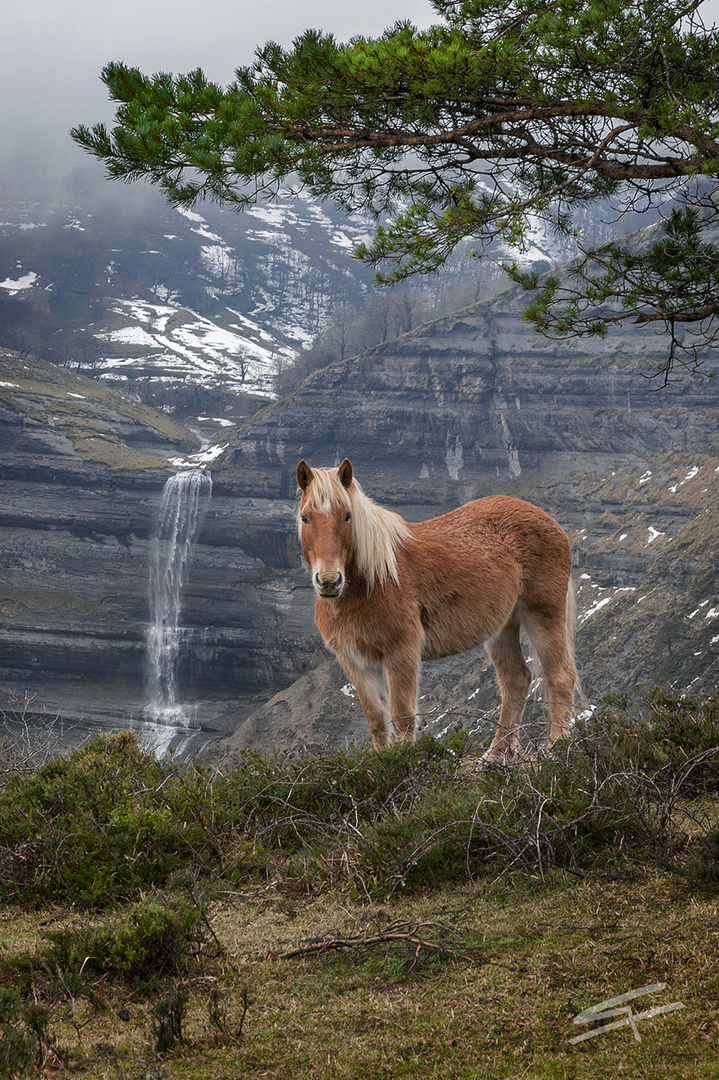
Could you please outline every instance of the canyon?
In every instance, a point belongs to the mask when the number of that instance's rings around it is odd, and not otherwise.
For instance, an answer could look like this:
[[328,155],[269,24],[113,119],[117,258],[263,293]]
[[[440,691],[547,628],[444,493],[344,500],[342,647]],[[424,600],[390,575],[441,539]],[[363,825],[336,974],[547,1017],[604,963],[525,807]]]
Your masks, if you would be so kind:
[[[201,431],[82,375],[7,349],[0,354],[0,623],[2,708],[9,715],[58,720],[72,742],[96,727],[135,727],[179,753],[239,753],[247,746],[296,751],[366,739],[366,728],[357,699],[335,661],[324,652],[313,622],[313,597],[296,536],[295,465],[302,456],[312,464],[332,465],[349,456],[366,493],[412,520],[434,516],[470,499],[506,491],[544,506],[568,532],[574,552],[579,608],[577,655],[587,703],[609,690],[630,691],[641,682],[697,692],[716,684],[719,669],[719,612],[715,561],[719,484],[719,383],[690,373],[659,391],[648,376],[667,342],[632,326],[605,339],[550,340],[538,336],[522,319],[522,297],[512,289],[314,373],[290,397],[271,403],[216,438],[211,461],[202,459]],[[196,728],[153,735],[146,721],[149,556],[164,485],[173,472],[200,462],[212,470],[212,496],[196,539],[183,593],[184,636],[178,695],[195,707]],[[492,730],[498,697],[491,669],[482,651],[424,666],[421,704],[425,725],[434,733],[459,724],[482,738]],[[540,701],[528,711],[531,724],[540,724]]]

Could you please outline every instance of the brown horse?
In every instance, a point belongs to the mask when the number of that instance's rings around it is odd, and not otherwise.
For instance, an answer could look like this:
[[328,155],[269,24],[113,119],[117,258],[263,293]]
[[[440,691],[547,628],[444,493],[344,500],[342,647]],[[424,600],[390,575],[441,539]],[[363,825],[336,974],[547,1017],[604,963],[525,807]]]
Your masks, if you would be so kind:
[[514,497],[493,496],[474,501],[439,517],[412,524],[366,497],[355,478],[348,458],[336,469],[313,469],[301,460],[296,471],[301,494],[299,529],[303,553],[310,567],[316,595],[315,618],[325,643],[334,653],[357,690],[376,749],[390,745],[392,727],[399,739],[414,739],[420,661],[443,658],[484,644],[497,672],[502,698],[499,726],[485,758],[501,763],[519,748],[518,730],[532,679],[520,645],[520,626],[524,626],[540,663],[548,695],[551,719],[550,744],[568,732],[577,679],[572,650],[574,604],[570,577],[572,558],[568,539],[559,525],[541,509]]

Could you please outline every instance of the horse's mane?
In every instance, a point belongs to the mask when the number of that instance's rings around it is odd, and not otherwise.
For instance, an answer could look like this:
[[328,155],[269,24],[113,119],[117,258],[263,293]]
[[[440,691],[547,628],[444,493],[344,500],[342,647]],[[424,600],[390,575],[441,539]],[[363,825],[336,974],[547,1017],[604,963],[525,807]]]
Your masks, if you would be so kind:
[[337,506],[344,507],[352,513],[354,556],[358,571],[367,580],[370,590],[377,583],[384,587],[388,577],[399,584],[396,550],[399,545],[407,541],[412,535],[409,526],[399,514],[382,507],[365,494],[357,480],[353,478],[348,489],[343,486],[336,469],[313,468],[311,482],[305,494],[303,508],[325,513]]

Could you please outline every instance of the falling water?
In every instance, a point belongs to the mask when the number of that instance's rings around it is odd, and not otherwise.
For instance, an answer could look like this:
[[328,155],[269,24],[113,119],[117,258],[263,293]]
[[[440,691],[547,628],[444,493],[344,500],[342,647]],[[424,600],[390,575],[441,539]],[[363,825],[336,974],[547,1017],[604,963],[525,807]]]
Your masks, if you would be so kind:
[[191,708],[176,702],[176,681],[182,643],[189,632],[180,626],[181,596],[190,560],[194,538],[211,496],[212,481],[209,473],[196,469],[177,473],[166,482],[161,501],[157,531],[151,545],[150,560],[150,606],[151,622],[148,633],[148,669],[149,703],[145,712],[147,720],[173,727],[190,727],[193,721]]

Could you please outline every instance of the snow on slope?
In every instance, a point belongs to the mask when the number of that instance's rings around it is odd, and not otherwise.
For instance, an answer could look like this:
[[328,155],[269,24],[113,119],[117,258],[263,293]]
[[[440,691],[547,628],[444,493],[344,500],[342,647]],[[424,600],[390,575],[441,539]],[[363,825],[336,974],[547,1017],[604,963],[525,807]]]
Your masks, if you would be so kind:
[[141,382],[208,386],[218,382],[228,389],[270,395],[273,375],[312,342],[337,305],[361,303],[370,282],[371,273],[347,257],[351,248],[370,233],[369,223],[358,214],[348,220],[312,199],[285,191],[272,204],[252,206],[240,215],[208,204],[201,212],[171,209],[153,193],[144,192],[137,202],[92,193],[81,205],[43,205],[0,200],[0,294],[18,303],[19,319],[4,344],[24,348],[129,389]]
[[[1,344],[34,352],[50,360],[77,368],[132,391],[133,384],[153,382],[157,387],[220,384],[231,390],[271,395],[273,376],[312,342],[337,311],[362,305],[371,287],[372,271],[349,257],[354,246],[371,238],[375,223],[363,214],[344,215],[308,196],[284,190],[270,203],[253,205],[239,214],[204,204],[201,212],[169,208],[155,192],[111,194],[104,187],[101,195],[90,193],[81,204],[48,206],[0,199],[0,299],[18,306],[4,320],[5,335]],[[564,253],[561,241],[539,220],[528,233],[526,252],[506,251],[504,257],[555,262]]]
[[[272,391],[272,380],[279,362],[292,360],[296,350],[281,343],[258,324],[236,312],[232,312],[235,321],[226,326],[180,306],[171,304],[160,305],[138,300],[118,299],[110,311],[122,323],[118,328],[95,333],[98,341],[112,343],[114,355],[102,357],[97,364],[106,382],[130,378],[140,365],[145,373],[154,371],[159,379],[175,381],[189,379],[201,385],[213,384],[222,380],[238,389],[270,395]],[[124,356],[123,346],[128,346]]]

